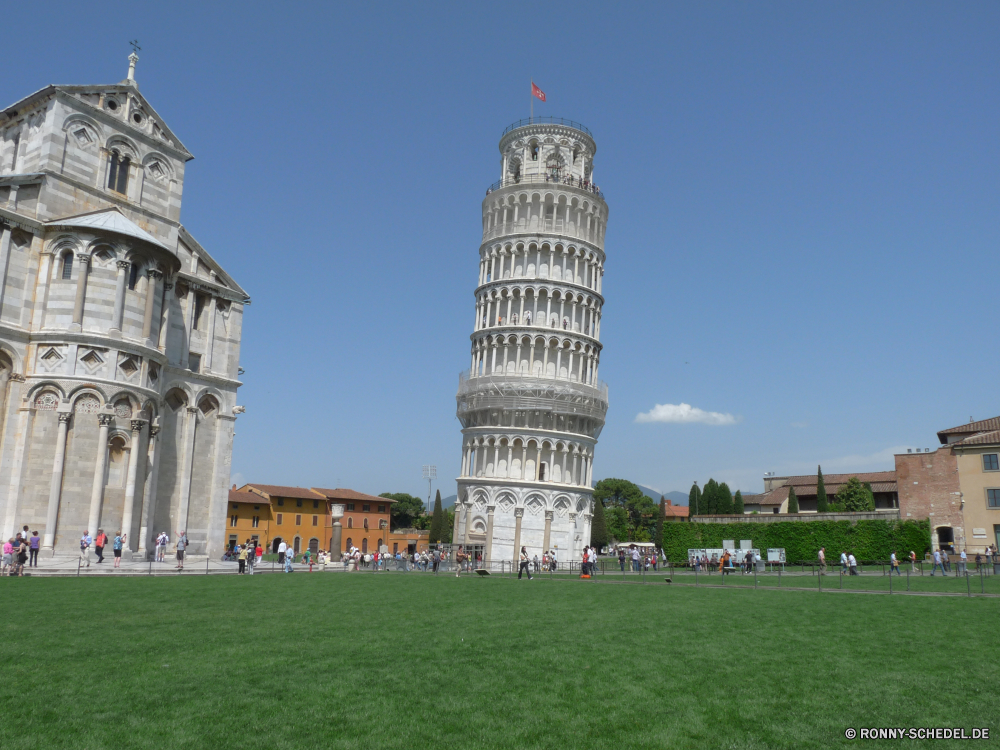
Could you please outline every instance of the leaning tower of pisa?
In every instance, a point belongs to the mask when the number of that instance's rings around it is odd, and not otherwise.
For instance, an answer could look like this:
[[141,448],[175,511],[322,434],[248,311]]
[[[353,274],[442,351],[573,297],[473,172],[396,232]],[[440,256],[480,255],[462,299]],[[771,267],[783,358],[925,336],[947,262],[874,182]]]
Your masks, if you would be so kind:
[[598,379],[605,231],[609,211],[603,194],[594,182],[593,166],[596,144],[590,131],[578,122],[538,117],[508,126],[500,139],[501,178],[487,190],[482,206],[483,228],[469,370],[460,374],[456,411],[463,428],[463,447],[453,541],[495,563],[514,560],[523,545],[531,557],[552,549],[560,563],[579,559],[583,545],[589,544],[592,515],[592,470],[594,451],[608,408],[608,387]]

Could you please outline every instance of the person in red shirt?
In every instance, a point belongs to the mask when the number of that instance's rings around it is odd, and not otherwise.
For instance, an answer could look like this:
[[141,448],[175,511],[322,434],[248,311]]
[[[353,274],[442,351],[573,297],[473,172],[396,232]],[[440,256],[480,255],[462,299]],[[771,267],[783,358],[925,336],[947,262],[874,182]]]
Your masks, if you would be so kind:
[[106,545],[109,539],[102,529],[98,529],[98,533],[94,541],[95,548],[95,552],[98,558],[97,563],[103,563],[103,549]]

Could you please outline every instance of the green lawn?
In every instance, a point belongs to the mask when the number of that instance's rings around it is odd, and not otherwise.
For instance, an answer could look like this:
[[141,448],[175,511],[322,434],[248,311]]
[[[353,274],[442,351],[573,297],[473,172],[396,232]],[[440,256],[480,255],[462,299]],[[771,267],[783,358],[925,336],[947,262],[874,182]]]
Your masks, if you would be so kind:
[[844,740],[847,727],[984,727],[1000,737],[996,629],[1000,600],[987,598],[897,597],[788,591],[555,580],[480,579],[422,575],[297,574],[293,575],[0,579],[5,614],[0,649],[0,737],[5,748],[318,748],[531,748],[583,750],[606,748],[732,748],[925,747],[928,742]]

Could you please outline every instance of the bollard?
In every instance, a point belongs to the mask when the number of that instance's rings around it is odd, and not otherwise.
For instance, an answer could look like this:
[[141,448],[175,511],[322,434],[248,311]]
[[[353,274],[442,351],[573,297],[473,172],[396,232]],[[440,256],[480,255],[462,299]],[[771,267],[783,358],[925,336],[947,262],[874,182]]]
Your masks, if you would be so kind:
[[910,590],[910,572],[908,569],[907,576],[907,592],[911,591]]
[[149,575],[151,576],[152,558],[150,558],[149,565]]
[[890,567],[889,582],[889,593],[891,596],[892,592],[892,580],[891,569]]
[[980,568],[981,586],[981,593],[985,593],[984,591],[984,587],[983,580],[984,580],[983,576],[983,572],[982,568]]

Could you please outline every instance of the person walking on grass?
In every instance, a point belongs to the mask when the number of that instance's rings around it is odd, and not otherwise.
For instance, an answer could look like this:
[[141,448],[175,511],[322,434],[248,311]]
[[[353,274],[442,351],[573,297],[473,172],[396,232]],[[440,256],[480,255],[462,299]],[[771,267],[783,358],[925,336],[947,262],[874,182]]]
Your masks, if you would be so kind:
[[933,558],[934,562],[932,570],[931,576],[932,578],[940,567],[941,572],[943,576],[947,576],[942,563],[942,558],[941,549],[933,551]]
[[623,548],[619,548],[618,553],[618,558],[622,573],[625,571],[625,562],[626,558],[625,556],[625,552]]
[[820,575],[826,575],[826,570],[825,547],[821,547],[818,553],[819,567],[819,571]]
[[294,572],[293,566],[294,556],[294,552],[291,548],[287,548],[284,557],[284,565],[283,572],[288,573]]
[[848,574],[848,559],[846,551],[842,551],[840,557],[840,561],[842,568],[842,574]]
[[967,562],[968,562],[966,549],[964,548],[960,551],[959,570],[959,575],[967,575]]
[[176,548],[177,570],[183,570],[184,564],[184,559],[185,551],[189,544],[188,539],[186,536],[186,531],[183,530],[178,532],[178,538],[176,544]]
[[849,575],[854,576],[859,575],[857,565],[857,561],[852,551],[848,556]]
[[278,565],[283,566],[288,546],[286,542],[283,539],[278,546],[277,550],[278,558]]
[[899,565],[896,553],[895,551],[892,551],[890,558],[891,567],[890,568],[890,576],[894,571],[898,576],[902,576],[899,570]]
[[109,539],[102,529],[98,529],[98,533],[94,540],[94,546],[98,564],[103,563],[103,551]]
[[944,567],[944,571],[951,572],[950,557],[946,548],[941,548],[941,554],[942,562]]
[[113,554],[114,558],[113,567],[116,569],[120,568],[121,557],[124,544],[128,536],[120,531],[118,531],[113,540]]
[[520,580],[522,576],[522,573],[527,573],[528,580],[532,579],[528,555],[526,551],[526,547],[522,547],[519,556],[519,566],[518,579]]
[[81,564],[85,563],[87,568],[90,565],[88,553],[90,547],[93,542],[88,530],[85,530],[80,540],[80,556]]
[[916,565],[917,559],[915,551],[911,550],[909,557],[911,565],[911,573],[916,573]]
[[37,559],[40,546],[40,538],[37,530],[33,532],[33,533],[29,541],[30,567],[37,567]]

